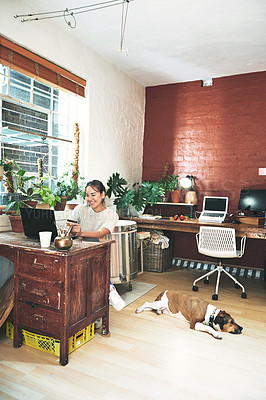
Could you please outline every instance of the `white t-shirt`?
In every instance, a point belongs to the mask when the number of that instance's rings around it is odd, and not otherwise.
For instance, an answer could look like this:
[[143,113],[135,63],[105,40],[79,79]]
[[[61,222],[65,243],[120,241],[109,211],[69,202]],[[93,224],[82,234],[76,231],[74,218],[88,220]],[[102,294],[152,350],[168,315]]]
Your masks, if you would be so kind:
[[97,231],[103,227],[108,229],[111,233],[113,230],[119,219],[117,213],[112,210],[108,208],[100,212],[96,212],[87,204],[82,204],[75,207],[72,213],[72,219],[77,221],[81,226],[81,231]]

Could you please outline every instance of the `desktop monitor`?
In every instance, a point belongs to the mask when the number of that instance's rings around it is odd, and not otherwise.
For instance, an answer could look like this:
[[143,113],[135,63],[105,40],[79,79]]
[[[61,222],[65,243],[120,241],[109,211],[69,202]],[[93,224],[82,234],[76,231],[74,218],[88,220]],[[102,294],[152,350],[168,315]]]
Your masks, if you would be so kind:
[[261,189],[242,189],[240,195],[238,207],[238,210],[245,211],[261,212],[265,212],[266,210],[266,190]]

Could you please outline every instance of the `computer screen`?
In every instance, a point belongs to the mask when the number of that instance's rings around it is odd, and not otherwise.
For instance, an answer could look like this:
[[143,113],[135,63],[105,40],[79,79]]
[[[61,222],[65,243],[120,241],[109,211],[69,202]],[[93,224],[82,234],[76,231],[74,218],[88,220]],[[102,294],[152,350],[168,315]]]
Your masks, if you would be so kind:
[[204,211],[227,211],[227,203],[228,199],[225,197],[208,197],[206,196],[204,200]]
[[245,211],[244,210],[259,212],[257,211],[266,211],[266,190],[261,189],[242,189],[240,195],[238,207],[238,211],[239,210]]
[[34,238],[39,239],[39,231],[52,231],[52,242],[57,235],[57,227],[56,229],[54,210],[39,209],[31,208],[25,208],[21,207],[20,209],[23,226],[25,235],[30,238]]

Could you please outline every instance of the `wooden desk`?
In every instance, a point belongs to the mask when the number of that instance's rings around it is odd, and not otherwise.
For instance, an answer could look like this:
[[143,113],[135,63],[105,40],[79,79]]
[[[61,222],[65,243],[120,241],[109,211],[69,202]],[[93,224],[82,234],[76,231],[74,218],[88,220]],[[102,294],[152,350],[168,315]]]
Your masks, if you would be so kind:
[[102,334],[107,335],[109,331],[109,296],[110,274],[110,249],[112,241],[108,240],[98,243],[82,243],[80,239],[75,240],[72,248],[68,251],[59,251],[53,248],[53,244],[49,249],[41,249],[38,240],[29,240],[22,234],[9,232],[0,234],[0,255],[14,261],[14,337],[13,344],[16,349],[22,345],[21,334],[22,329],[33,331],[37,333],[53,337],[60,340],[60,365],[68,364],[69,337],[88,326],[98,318],[102,318]]
[[228,223],[217,224],[209,223],[200,223],[196,220],[173,221],[168,219],[148,219],[133,217],[129,219],[131,219],[137,222],[137,227],[140,228],[158,229],[162,230],[184,232],[197,233],[201,225],[207,226],[206,225],[223,227],[227,227],[234,228],[236,232],[236,236],[241,237],[245,235],[249,238],[256,239],[266,239],[266,229],[263,227],[251,225],[244,224]]

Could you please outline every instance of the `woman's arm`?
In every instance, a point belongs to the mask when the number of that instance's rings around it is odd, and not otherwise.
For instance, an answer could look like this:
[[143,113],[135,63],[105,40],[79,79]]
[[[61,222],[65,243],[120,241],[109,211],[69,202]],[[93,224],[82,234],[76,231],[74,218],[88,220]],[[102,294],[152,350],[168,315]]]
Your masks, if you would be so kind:
[[77,234],[78,237],[84,237],[84,238],[88,237],[95,238],[102,238],[110,233],[109,229],[102,227],[97,231],[81,231],[81,226],[78,224],[73,224],[72,234],[73,233]]

